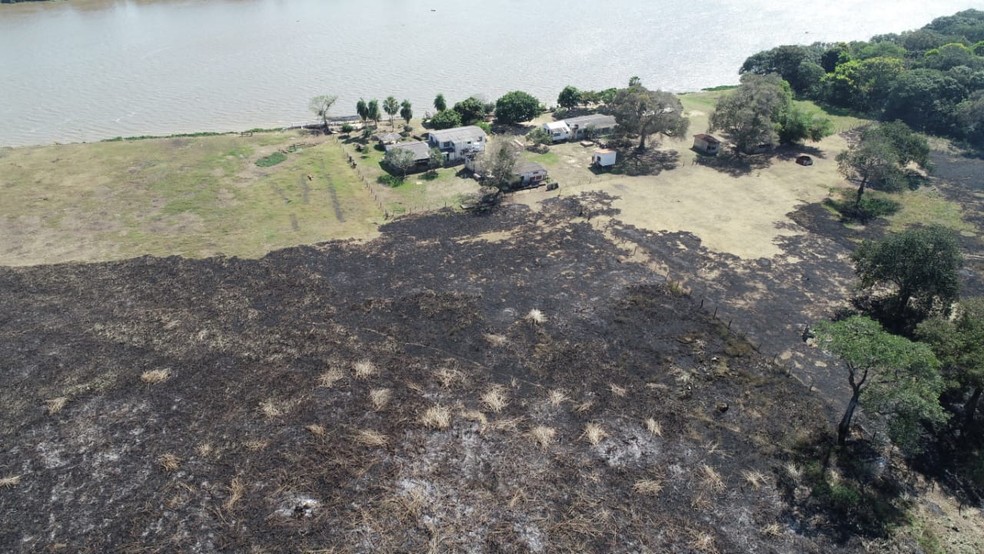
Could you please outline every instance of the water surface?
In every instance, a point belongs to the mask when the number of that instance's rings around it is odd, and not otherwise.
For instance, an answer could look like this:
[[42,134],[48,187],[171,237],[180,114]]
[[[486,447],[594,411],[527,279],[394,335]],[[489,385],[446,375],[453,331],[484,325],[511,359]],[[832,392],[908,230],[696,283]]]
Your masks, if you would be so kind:
[[358,98],[408,97],[422,116],[438,91],[453,101],[476,94],[492,101],[507,90],[525,89],[550,105],[566,83],[589,89],[621,85],[636,74],[650,87],[681,91],[737,82],[737,68],[748,55],[779,44],[864,39],[872,35],[919,27],[936,17],[972,7],[984,8],[984,0],[891,1],[656,0],[487,0],[481,3],[452,0],[73,0],[0,6],[0,146],[93,140],[121,136],[283,126],[312,120],[306,105],[312,95],[338,94],[336,114],[351,114]]

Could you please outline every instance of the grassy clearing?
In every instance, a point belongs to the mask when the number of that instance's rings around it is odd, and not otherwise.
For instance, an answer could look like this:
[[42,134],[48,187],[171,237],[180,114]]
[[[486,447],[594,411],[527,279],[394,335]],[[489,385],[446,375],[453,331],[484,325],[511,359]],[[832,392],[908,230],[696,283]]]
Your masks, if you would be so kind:
[[281,152],[275,152],[271,154],[258,159],[255,163],[258,167],[271,167],[279,164],[287,160],[287,156]]
[[[99,261],[144,255],[202,257],[218,254],[257,258],[277,248],[338,238],[371,237],[382,216],[352,170],[347,166],[340,146],[324,138],[290,133],[269,133],[244,137],[228,135],[157,139],[6,149],[0,151],[0,184],[5,200],[0,206],[0,265],[23,265],[71,261]],[[297,150],[276,167],[258,167],[256,162],[297,144]]]
[[927,187],[914,191],[910,191],[890,197],[901,204],[901,210],[888,218],[891,230],[900,231],[915,225],[925,225],[938,224],[969,236],[975,236],[978,232],[975,226],[964,220],[962,207],[958,203],[948,200],[936,189]]

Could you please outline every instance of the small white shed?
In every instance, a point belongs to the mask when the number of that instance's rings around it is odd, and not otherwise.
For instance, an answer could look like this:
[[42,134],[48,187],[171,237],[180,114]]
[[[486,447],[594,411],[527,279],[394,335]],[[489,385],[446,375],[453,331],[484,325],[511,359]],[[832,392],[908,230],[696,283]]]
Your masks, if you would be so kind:
[[617,159],[617,155],[616,151],[607,149],[599,149],[594,151],[592,158],[592,165],[602,168],[610,167],[615,165]]
[[571,137],[571,130],[567,123],[563,121],[558,121],[554,122],[550,122],[543,124],[543,129],[550,135],[553,142],[557,142],[567,140]]

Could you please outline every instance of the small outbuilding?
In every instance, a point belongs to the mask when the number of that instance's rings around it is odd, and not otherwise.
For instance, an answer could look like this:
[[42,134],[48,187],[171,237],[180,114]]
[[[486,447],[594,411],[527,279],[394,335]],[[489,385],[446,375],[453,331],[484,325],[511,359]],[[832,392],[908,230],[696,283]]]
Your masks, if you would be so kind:
[[805,155],[801,155],[796,158],[796,163],[803,166],[812,166],[814,162],[811,156]]
[[373,135],[373,139],[383,146],[394,144],[402,140],[402,136],[397,133],[380,133]]
[[547,178],[547,171],[545,167],[536,162],[522,161],[517,164],[514,173],[518,178],[521,185],[526,186],[536,186],[541,182]]
[[720,152],[721,142],[720,140],[713,136],[708,134],[698,134],[694,136],[693,147],[696,151],[709,156],[715,156]]
[[609,149],[599,149],[594,151],[592,158],[592,165],[599,168],[606,168],[614,166],[617,160],[617,152]]

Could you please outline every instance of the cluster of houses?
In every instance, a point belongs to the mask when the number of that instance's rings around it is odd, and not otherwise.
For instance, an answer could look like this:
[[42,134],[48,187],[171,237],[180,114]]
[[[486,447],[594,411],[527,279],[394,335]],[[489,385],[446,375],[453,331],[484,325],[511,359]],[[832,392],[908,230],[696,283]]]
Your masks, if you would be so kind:
[[[450,129],[430,131],[426,141],[416,141],[400,142],[401,136],[396,133],[380,134],[372,137],[383,145],[386,151],[403,150],[411,154],[418,169],[427,168],[431,162],[431,149],[437,149],[443,155],[445,163],[455,164],[463,161],[468,169],[480,174],[482,169],[479,155],[484,152],[489,138],[482,129],[476,126],[464,126]],[[578,140],[611,134],[615,129],[617,120],[611,115],[591,114],[543,124],[543,129],[549,133],[553,142]],[[536,162],[522,161],[516,167],[515,173],[518,183],[524,186],[533,186],[547,179],[547,169]],[[591,164],[601,168],[614,166],[617,155],[614,150],[600,149],[593,152]]]

